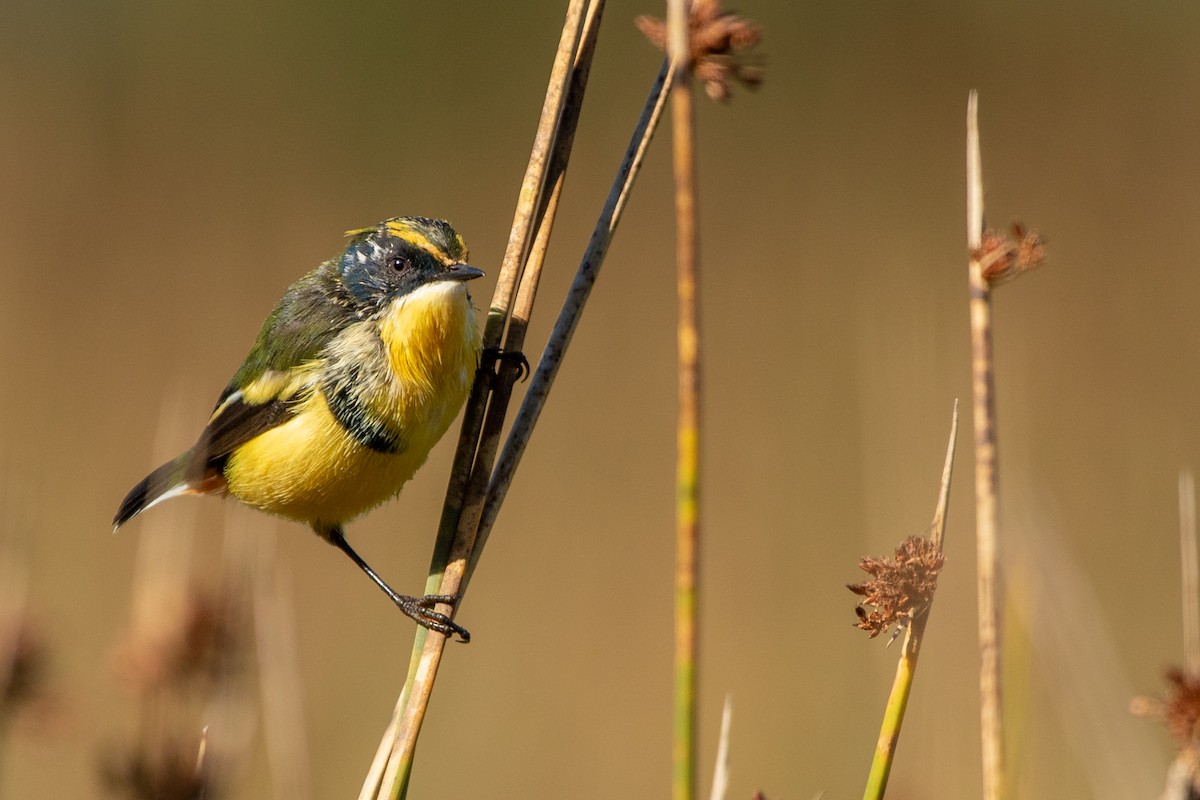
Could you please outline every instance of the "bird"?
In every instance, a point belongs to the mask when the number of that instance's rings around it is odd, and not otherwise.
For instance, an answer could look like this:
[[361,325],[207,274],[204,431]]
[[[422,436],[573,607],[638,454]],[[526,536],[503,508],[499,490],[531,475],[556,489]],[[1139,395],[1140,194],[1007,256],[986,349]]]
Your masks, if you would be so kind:
[[404,215],[349,232],[345,250],[294,282],[267,317],[248,355],[221,394],[203,431],[190,449],[151,472],[130,490],[112,519],[114,531],[150,507],[179,495],[230,496],[248,506],[307,525],[350,558],[408,616],[429,629],[469,642],[469,633],[434,606],[457,599],[443,595],[409,596],[395,592],[346,541],[344,524],[397,495],[454,420],[468,395],[481,359],[481,333],[466,283],[485,274],[467,263],[468,250],[461,236],[444,220]]

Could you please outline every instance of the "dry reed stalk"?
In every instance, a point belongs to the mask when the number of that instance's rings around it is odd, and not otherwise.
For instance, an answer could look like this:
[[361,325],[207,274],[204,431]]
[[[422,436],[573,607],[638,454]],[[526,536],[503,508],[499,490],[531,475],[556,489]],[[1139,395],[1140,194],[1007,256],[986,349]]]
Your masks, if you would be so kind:
[[968,273],[970,322],[972,349],[973,419],[974,423],[979,639],[980,644],[981,738],[984,800],[1000,800],[1004,795],[1004,770],[1001,667],[1001,580],[997,546],[998,512],[998,480],[991,309],[991,288],[984,275],[981,255],[984,221],[984,208],[978,120],[978,95],[973,90],[969,97],[967,120],[967,228],[970,256]]
[[675,189],[678,316],[679,392],[677,423],[675,618],[675,682],[672,790],[675,800],[695,797],[696,769],[696,695],[698,651],[698,571],[700,523],[700,454],[701,361],[698,286],[698,237],[696,219],[694,101],[691,89],[693,77],[702,82],[710,99],[728,101],[735,81],[752,88],[762,81],[761,65],[743,51],[759,43],[762,31],[754,21],[724,10],[718,0],[668,0],[666,22],[642,15],[635,23],[651,42],[666,50],[675,72],[670,91],[672,107]]
[[[248,613],[254,566],[249,558],[251,534],[227,522],[235,516],[231,506],[228,513],[219,586],[203,587],[193,579],[183,559],[161,549],[160,543],[190,537],[194,527],[185,525],[170,536],[141,536],[130,630],[115,654],[114,665],[134,693],[138,728],[133,743],[116,748],[102,762],[102,778],[110,789],[135,798],[185,798],[220,795],[247,756],[256,726],[256,704],[246,676],[249,657]],[[217,735],[208,736],[209,726]]]
[[504,446],[497,460],[489,486],[463,588],[468,584],[550,391],[602,265],[664,108],[671,73],[665,61],[652,87],[616,176],[554,327],[549,337]]
[[259,534],[256,567],[258,578],[253,589],[255,639],[259,669],[259,689],[261,696],[264,740],[274,797],[292,800],[308,800],[312,797],[310,761],[306,737],[306,725],[302,701],[303,685],[300,673],[294,599],[287,573],[275,556],[276,534],[272,529],[268,535]]
[[[570,149],[600,21],[603,1],[572,0],[567,14],[531,156],[522,187],[498,283],[484,331],[483,344],[490,352],[497,352],[516,298],[522,298],[526,319],[534,296],[545,247]],[[522,366],[511,359],[498,359],[497,373],[480,369],[467,406],[427,585],[429,593],[459,595],[500,436],[509,391]],[[402,797],[406,793],[417,741],[445,643],[445,636],[418,628],[407,681],[359,797]],[[493,393],[494,387],[506,387],[499,396]],[[524,330],[508,341],[519,340]],[[517,284],[531,284],[522,290]]]
[[1162,800],[1193,800],[1200,795],[1200,669],[1200,567],[1196,557],[1198,551],[1194,478],[1190,470],[1180,470],[1178,486],[1183,617],[1184,668],[1170,666],[1163,671],[1168,690],[1165,698],[1138,696],[1130,702],[1130,711],[1133,715],[1160,719],[1176,743],[1177,750],[1168,770]]
[[[504,340],[504,353],[521,354],[545,258],[579,118],[604,5],[603,0],[593,0],[588,7],[564,101],[559,128],[544,179],[549,191],[543,194],[542,205],[537,216],[533,241],[528,253]],[[514,383],[522,369],[515,361],[502,362],[509,369],[501,369],[492,383],[489,405],[451,556],[451,568],[439,589],[439,594],[461,594],[463,581],[476,545],[477,537]]]
[[[914,615],[908,625],[893,685],[885,710],[885,714],[864,793],[864,800],[881,800],[886,790],[913,682],[933,598],[930,596],[928,603]],[[931,541],[934,549],[939,555],[944,553],[944,538],[958,426],[958,401],[954,405],[951,430],[946,453],[939,494],[931,526]]]
[[1200,563],[1198,559],[1195,489],[1194,477],[1191,470],[1180,470],[1179,481],[1179,498],[1183,619],[1184,663],[1186,671],[1193,676],[1200,676]]
[[670,96],[672,111],[672,135],[675,189],[678,316],[678,405],[677,422],[674,700],[672,800],[692,800],[695,796],[696,772],[696,698],[698,655],[698,589],[700,517],[700,442],[701,355],[698,294],[698,234],[696,220],[694,107],[691,80],[692,51],[689,36],[688,7],[684,0],[667,0],[667,42],[669,59],[677,66]]
[[1196,721],[1200,716],[1200,592],[1200,564],[1197,560],[1197,533],[1194,477],[1190,470],[1181,470],[1179,477],[1179,498],[1183,621],[1184,671],[1167,671],[1167,678],[1172,690],[1163,712],[1169,729],[1175,734],[1179,749],[1169,769],[1163,800],[1191,800],[1200,794],[1200,749],[1197,745]]
[[215,651],[215,679],[211,683],[208,697],[201,712],[201,721],[206,732],[211,729],[214,735],[204,737],[204,758],[213,764],[210,770],[215,777],[237,775],[238,766],[249,762],[263,707],[251,669],[255,648],[253,626],[254,616],[254,589],[264,578],[259,572],[262,561],[258,556],[258,545],[265,520],[249,516],[232,504],[226,504],[219,582],[214,592],[217,631],[212,645]]
[[[467,407],[426,592],[462,596],[544,403],[607,250],[661,114],[672,72],[663,67],[646,105],[542,359],[498,463],[492,469],[512,385],[521,368],[517,361],[500,358],[497,376],[488,381],[478,381]],[[586,10],[581,33],[577,1],[570,8],[533,153],[522,191],[500,281],[484,335],[484,347],[494,347],[509,310],[506,353],[520,352],[558,201],[604,2],[596,0]],[[419,731],[420,716],[440,660],[445,637],[432,637],[418,629],[408,679],[359,798],[376,798],[382,788],[391,787],[389,796],[398,797],[406,790],[415,738],[402,747],[405,727]],[[706,47],[718,56],[706,60],[706,85],[725,99],[733,79],[752,87],[761,80],[761,70],[729,55],[729,51],[758,43],[757,25],[724,12],[709,2]],[[560,86],[563,47],[572,40],[577,42],[568,89]],[[562,109],[559,133],[544,135],[553,107]],[[530,228],[534,231],[524,269],[507,269],[530,240]],[[512,275],[520,270],[522,276],[513,301]],[[555,146],[546,169],[545,145],[552,140]]]
[[732,707],[732,695],[727,693],[723,707],[719,737],[714,766],[714,772],[710,795],[710,800],[726,800],[730,778],[730,751]]
[[37,507],[20,475],[10,468],[0,468],[0,756],[4,756],[10,727],[24,707],[35,704],[43,694],[45,675],[46,650],[43,638],[28,609],[29,568],[28,553]]

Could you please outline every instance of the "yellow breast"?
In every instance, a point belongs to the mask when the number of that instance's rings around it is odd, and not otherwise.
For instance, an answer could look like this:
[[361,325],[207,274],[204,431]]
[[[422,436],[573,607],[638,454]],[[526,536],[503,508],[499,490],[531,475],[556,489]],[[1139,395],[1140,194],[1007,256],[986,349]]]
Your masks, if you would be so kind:
[[394,301],[383,317],[356,323],[340,335],[323,355],[322,375],[352,364],[357,383],[350,390],[372,423],[379,423],[399,441],[399,452],[381,453],[363,444],[331,413],[325,390],[316,386],[291,419],[244,444],[232,454],[224,472],[231,494],[251,506],[308,523],[340,524],[395,496],[421,465],[457,415],[469,391],[479,356],[480,340],[475,314],[463,283],[430,284]]

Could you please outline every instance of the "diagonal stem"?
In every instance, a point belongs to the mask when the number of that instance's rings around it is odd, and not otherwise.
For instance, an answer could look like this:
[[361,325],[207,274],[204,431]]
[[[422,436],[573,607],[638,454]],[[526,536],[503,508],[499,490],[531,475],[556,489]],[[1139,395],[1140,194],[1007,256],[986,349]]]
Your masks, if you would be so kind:
[[[548,166],[553,148],[560,139],[558,133],[564,112],[568,80],[575,71],[587,0],[570,0],[526,174],[520,190],[514,220],[484,332],[483,346],[497,348],[509,317],[538,214],[545,210],[542,200],[546,193]],[[417,628],[407,679],[360,793],[360,800],[382,797],[398,798],[406,793],[416,744],[445,637]],[[442,584],[455,542],[482,431],[491,387],[489,378],[480,370],[467,403],[425,591],[434,594]],[[436,639],[438,644],[432,651],[428,645]]]
[[492,474],[473,549],[463,584],[464,590],[472,575],[544,405],[601,267],[627,201],[638,175],[648,147],[662,114],[670,79],[669,65],[665,61],[656,78],[594,230],[558,318],[545,347]]
[[[601,18],[604,0],[571,0],[535,143],[521,192],[497,291],[484,333],[484,347],[496,348],[512,310],[514,296],[526,320],[532,303],[578,119]],[[459,445],[471,437],[479,445],[463,459],[474,462],[465,484],[450,487],[429,584],[440,576],[439,594],[458,596],[503,423],[508,398],[517,367],[510,361],[502,361],[497,375],[478,373],[465,418],[473,422],[482,419],[482,429],[465,430]],[[445,637],[438,633],[421,630],[414,643],[415,664],[410,664],[409,679],[388,732],[394,736],[381,784],[392,799],[406,794],[415,749],[444,649]],[[519,347],[524,328],[522,321],[514,339],[512,325],[506,345]],[[454,610],[441,605],[438,610],[451,616]],[[448,549],[446,531],[453,531]]]
[[[931,606],[913,619],[907,630],[893,685],[885,710],[885,714],[864,793],[864,800],[882,800],[886,789],[911,691]],[[958,404],[956,400],[954,407],[951,430],[943,470],[939,495],[931,527],[931,539],[937,549],[942,550],[953,470],[954,452],[958,428]]]

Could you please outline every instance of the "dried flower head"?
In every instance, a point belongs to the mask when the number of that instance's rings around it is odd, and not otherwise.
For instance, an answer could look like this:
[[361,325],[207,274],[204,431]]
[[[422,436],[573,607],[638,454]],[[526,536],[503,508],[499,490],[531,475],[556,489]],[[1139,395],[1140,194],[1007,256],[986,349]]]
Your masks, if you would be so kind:
[[1178,752],[1168,777],[1168,790],[1163,797],[1200,797],[1200,676],[1174,667],[1169,667],[1164,672],[1164,678],[1169,686],[1167,699],[1144,696],[1133,697],[1129,706],[1130,712],[1136,716],[1161,719],[1178,745]]
[[1181,748],[1200,746],[1200,676],[1189,674],[1182,670],[1173,667],[1165,670],[1164,677],[1169,686],[1168,696],[1161,706],[1161,711],[1166,727]]
[[22,619],[15,622],[9,642],[9,652],[0,655],[4,663],[0,664],[0,713],[6,714],[36,698],[40,694],[45,675],[46,661],[46,651],[44,643],[29,619]]
[[102,778],[110,791],[131,800],[192,800],[211,799],[219,795],[209,768],[203,755],[205,747],[203,739],[198,745],[195,741],[185,744],[175,741],[163,741],[158,751],[152,754],[136,750],[121,756],[107,759],[103,765]]
[[1019,222],[1013,222],[1008,232],[989,229],[983,233],[980,247],[971,252],[972,257],[980,262],[983,279],[991,286],[1005,282],[1022,273],[1040,266],[1046,256],[1043,238],[1036,229],[1028,230]]
[[[757,88],[763,81],[762,60],[753,54],[741,52],[758,44],[761,40],[761,29],[757,22],[722,9],[719,0],[692,0],[689,16],[690,67],[697,79],[704,83],[706,92],[711,99],[723,102],[730,100],[732,82],[736,81],[749,88]],[[663,20],[644,15],[636,18],[635,24],[651,43],[660,49],[667,51],[667,26]]]
[[[855,626],[870,632],[870,638],[874,638],[892,626],[896,625],[896,634],[927,609],[936,591],[938,575],[944,564],[944,555],[931,540],[922,537],[910,536],[898,546],[892,558],[863,557],[858,564],[861,569],[873,577],[859,584],[848,584],[847,589],[865,598],[856,610],[859,619]],[[864,606],[875,607],[869,613]]]
[[231,604],[233,599],[227,594],[207,592],[193,587],[177,619],[168,621],[155,631],[133,631],[129,637],[117,650],[115,657],[117,671],[134,684],[146,690],[158,688],[170,683],[184,683],[193,678],[217,680],[237,666],[245,649],[237,611]]

